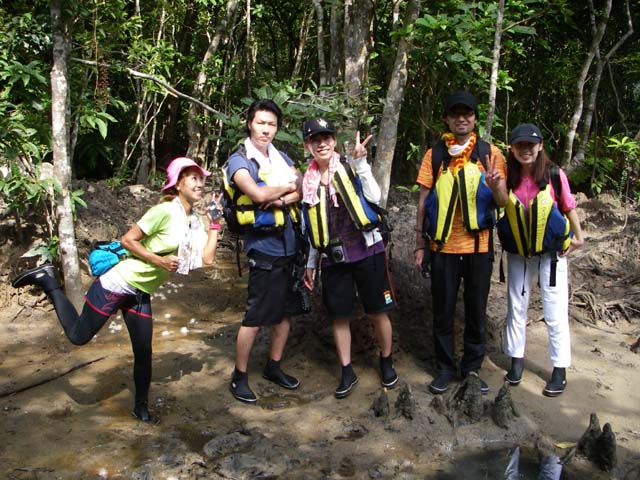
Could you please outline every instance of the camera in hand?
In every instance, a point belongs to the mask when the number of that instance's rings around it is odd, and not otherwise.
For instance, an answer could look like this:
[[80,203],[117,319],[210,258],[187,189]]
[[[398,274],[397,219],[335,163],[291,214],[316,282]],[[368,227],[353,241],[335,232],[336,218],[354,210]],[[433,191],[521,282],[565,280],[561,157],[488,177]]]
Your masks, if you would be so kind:
[[207,211],[213,221],[220,219],[222,216],[222,210],[220,206],[218,204],[214,198],[207,206]]
[[328,247],[328,251],[329,257],[334,263],[343,263],[346,261],[343,243],[340,239],[332,239],[329,243]]

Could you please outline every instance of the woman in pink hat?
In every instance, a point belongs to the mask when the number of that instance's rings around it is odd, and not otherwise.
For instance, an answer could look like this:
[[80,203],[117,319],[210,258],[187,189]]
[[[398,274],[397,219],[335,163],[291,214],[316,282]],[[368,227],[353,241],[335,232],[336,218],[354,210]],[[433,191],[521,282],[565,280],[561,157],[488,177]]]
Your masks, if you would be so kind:
[[16,288],[28,285],[34,285],[42,288],[54,305],[58,318],[69,340],[76,345],[87,344],[115,312],[121,310],[130,335],[134,356],[135,404],[132,414],[144,423],[152,421],[148,408],[148,394],[151,380],[152,334],[152,315],[150,296],[168,277],[171,271],[186,275],[190,270],[212,264],[214,260],[220,226],[217,211],[206,213],[210,223],[208,233],[194,209],[194,204],[203,198],[205,177],[211,174],[189,158],[180,157],[173,160],[167,168],[167,181],[163,188],[163,200],[148,210],[138,222],[120,239],[122,244],[131,254],[95,280],[86,294],[84,307],[80,316],[65,295],[56,277],[55,268],[49,263],[21,273],[11,283]]

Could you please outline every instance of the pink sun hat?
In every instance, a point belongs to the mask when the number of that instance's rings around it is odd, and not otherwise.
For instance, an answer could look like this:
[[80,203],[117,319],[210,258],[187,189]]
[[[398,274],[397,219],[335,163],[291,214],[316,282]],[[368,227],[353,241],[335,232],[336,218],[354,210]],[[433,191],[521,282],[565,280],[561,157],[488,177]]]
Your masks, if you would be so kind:
[[163,191],[175,186],[182,170],[193,167],[197,169],[203,177],[208,177],[212,173],[199,166],[194,160],[186,157],[177,157],[168,165],[166,170],[167,174],[167,179],[165,184],[162,188]]

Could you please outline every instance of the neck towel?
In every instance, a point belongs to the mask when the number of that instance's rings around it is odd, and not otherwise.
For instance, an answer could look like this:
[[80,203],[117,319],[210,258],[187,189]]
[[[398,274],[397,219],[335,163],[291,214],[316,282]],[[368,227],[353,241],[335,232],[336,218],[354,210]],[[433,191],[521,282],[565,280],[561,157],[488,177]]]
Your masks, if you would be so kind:
[[177,197],[171,201],[177,204],[184,217],[186,228],[182,239],[179,244],[178,251],[178,267],[176,271],[178,274],[187,275],[190,271],[202,267],[202,246],[198,240],[199,235],[201,228],[201,223],[193,208],[188,214],[184,208],[178,196]]
[[[318,190],[321,180],[321,174],[319,170],[319,167],[315,159],[312,160],[304,175],[302,184],[303,202],[310,206],[314,206],[320,202],[318,195]],[[331,180],[338,167],[340,161],[340,157],[338,153],[334,152],[329,162],[328,170],[329,172],[329,179],[328,184],[330,197],[334,207],[338,207],[337,198],[337,193]]]
[[259,166],[259,176],[268,186],[282,186],[296,181],[296,175],[277,149],[271,144],[268,145],[268,156],[265,157],[253,144],[249,138],[245,138],[244,145],[246,149],[247,157],[255,159]]

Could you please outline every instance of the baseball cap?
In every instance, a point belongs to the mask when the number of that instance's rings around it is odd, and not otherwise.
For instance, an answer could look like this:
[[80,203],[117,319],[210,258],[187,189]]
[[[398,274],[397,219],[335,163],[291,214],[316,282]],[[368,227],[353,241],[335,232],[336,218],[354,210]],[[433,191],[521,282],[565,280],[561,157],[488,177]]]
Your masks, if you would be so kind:
[[524,142],[539,143],[544,139],[539,129],[536,125],[529,123],[526,124],[521,124],[515,127],[512,131],[510,137],[509,143],[514,144],[520,142]]
[[471,93],[464,91],[457,91],[450,94],[447,98],[445,102],[444,109],[444,115],[446,115],[454,106],[458,105],[462,105],[467,107],[474,111],[477,117],[478,113],[477,106],[477,102],[475,98]]
[[324,119],[320,118],[311,119],[304,122],[302,128],[303,138],[307,139],[314,135],[321,133],[327,133],[335,135],[336,130],[332,123]]
[[189,158],[185,157],[178,157],[171,161],[166,170],[167,174],[167,179],[165,184],[162,188],[163,191],[175,186],[182,170],[192,167],[197,169],[203,177],[208,177],[212,173],[199,166],[196,162]]

